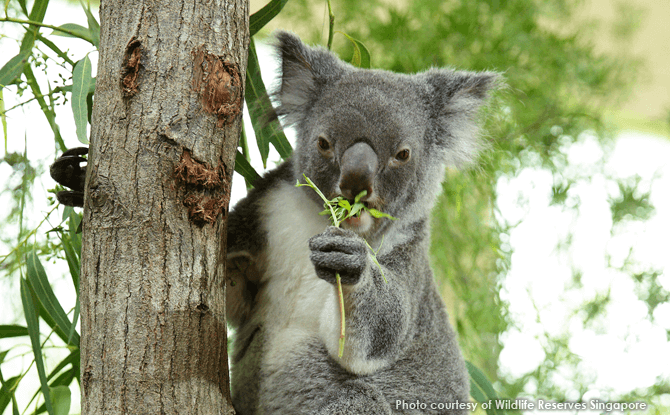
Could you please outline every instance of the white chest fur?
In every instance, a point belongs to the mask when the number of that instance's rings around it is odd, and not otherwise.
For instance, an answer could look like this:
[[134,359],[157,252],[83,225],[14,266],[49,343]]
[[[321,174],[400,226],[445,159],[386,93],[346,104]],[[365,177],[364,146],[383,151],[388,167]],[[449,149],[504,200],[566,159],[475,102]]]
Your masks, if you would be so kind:
[[335,287],[317,277],[309,257],[308,239],[324,231],[328,225],[327,218],[318,215],[320,207],[307,197],[302,189],[296,188],[288,184],[283,184],[278,188],[272,191],[262,200],[261,211],[267,236],[267,250],[264,256],[266,264],[260,303],[264,305],[264,309],[259,311],[272,342],[279,345],[270,349],[290,350],[299,342],[307,337],[318,336],[328,343],[337,343],[338,333],[338,311],[337,296]]

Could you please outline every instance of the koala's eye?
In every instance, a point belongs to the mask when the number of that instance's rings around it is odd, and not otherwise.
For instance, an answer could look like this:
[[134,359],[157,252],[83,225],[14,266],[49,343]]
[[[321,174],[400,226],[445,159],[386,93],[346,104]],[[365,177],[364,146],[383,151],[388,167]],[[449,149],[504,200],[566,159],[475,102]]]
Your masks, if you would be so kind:
[[410,156],[410,150],[408,149],[403,149],[397,153],[395,157],[396,159],[397,160],[401,162],[405,162],[409,160]]
[[319,137],[317,143],[319,150],[325,152],[330,150],[331,146],[329,141],[323,137]]

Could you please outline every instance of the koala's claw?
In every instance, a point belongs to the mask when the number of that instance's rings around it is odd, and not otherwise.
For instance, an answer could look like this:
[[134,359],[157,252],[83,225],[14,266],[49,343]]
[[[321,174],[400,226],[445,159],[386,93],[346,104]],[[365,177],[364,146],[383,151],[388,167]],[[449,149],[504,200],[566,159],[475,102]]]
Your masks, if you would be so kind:
[[314,265],[317,276],[333,284],[337,283],[335,273],[339,273],[343,284],[353,285],[358,282],[367,265],[367,252],[364,240],[351,231],[333,227],[329,227],[326,231],[309,239],[310,259]]
[[74,191],[61,191],[56,194],[57,199],[60,203],[64,205],[69,206],[83,207],[84,192]]
[[84,190],[86,174],[86,165],[80,165],[88,160],[81,156],[88,153],[88,148],[82,147],[66,150],[50,167],[50,174],[53,179],[60,184],[73,190],[71,191],[62,191],[57,193],[57,198],[62,205],[83,207]]

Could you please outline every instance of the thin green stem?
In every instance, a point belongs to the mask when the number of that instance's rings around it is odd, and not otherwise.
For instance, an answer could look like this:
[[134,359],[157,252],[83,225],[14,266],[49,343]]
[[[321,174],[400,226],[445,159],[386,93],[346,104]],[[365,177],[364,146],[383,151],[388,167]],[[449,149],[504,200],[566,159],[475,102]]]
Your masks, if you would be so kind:
[[37,39],[41,41],[43,43],[69,64],[74,67],[75,63],[75,62],[70,59],[67,55],[66,53],[65,53],[52,42],[38,33],[37,35]]
[[10,109],[4,109],[0,108],[0,116],[4,116],[11,111],[17,108],[27,104],[35,100],[48,97],[53,100],[53,95],[61,93],[62,89],[61,87],[56,87],[47,94],[42,94],[38,96],[34,96],[9,108]]
[[338,298],[340,314],[341,319],[340,330],[339,345],[338,352],[338,356],[340,359],[343,355],[345,340],[345,311],[342,286],[340,274],[336,272],[336,279],[338,291]]
[[331,50],[334,33],[334,29],[335,17],[332,11],[331,1],[327,0],[328,9],[329,15],[329,35],[327,43],[327,50]]
[[0,265],[10,256],[15,252],[23,245],[27,242],[30,237],[37,232],[37,231],[41,226],[48,218],[52,212],[58,208],[58,205],[55,205],[47,214],[45,218],[13,249],[0,260]]
[[42,23],[37,21],[27,20],[18,19],[10,17],[3,17],[5,18],[0,18],[0,22],[10,22],[22,24],[31,25],[47,28],[64,33],[68,34],[74,37],[82,39],[90,42],[90,40],[78,33],[74,31],[56,26]]

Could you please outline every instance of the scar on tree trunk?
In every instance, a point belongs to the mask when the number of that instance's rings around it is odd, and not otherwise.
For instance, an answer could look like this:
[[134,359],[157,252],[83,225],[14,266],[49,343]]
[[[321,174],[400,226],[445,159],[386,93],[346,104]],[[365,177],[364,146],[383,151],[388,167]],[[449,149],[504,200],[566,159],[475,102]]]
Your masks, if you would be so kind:
[[142,50],[141,42],[134,36],[127,45],[125,50],[121,73],[121,80],[123,93],[125,98],[129,98],[135,95],[138,91],[138,84],[137,79],[139,74],[140,62]]
[[174,172],[174,176],[178,185],[184,189],[182,203],[187,209],[190,220],[199,226],[215,223],[220,214],[225,214],[225,209],[229,202],[231,196],[225,193],[227,182],[224,164],[221,162],[214,168],[207,164],[193,159],[190,150],[184,149],[181,156],[180,161]]
[[217,126],[220,128],[233,122],[241,112],[242,104],[242,85],[238,68],[236,64],[227,61],[222,57],[205,52],[202,46],[193,52],[194,60],[193,90],[198,91],[202,99],[202,106],[206,112],[216,115],[218,119]]

